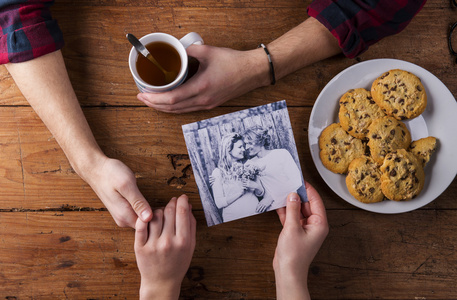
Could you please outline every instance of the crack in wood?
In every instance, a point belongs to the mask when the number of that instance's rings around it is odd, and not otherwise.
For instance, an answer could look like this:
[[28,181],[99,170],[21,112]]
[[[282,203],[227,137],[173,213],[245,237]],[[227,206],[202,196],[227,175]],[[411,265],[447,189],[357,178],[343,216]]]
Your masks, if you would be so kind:
[[[36,172],[32,172],[30,173],[34,175],[41,174],[54,173],[58,173],[62,172],[62,169],[60,165],[58,169],[50,170],[40,171]],[[71,170],[70,171],[71,173]]]
[[[185,179],[190,178],[190,174],[187,173],[192,172],[192,168],[190,163],[189,160],[189,156],[186,154],[168,154],[167,157],[169,158],[174,170],[176,170],[181,167],[184,166],[181,171],[183,175],[179,176],[174,176],[168,179],[167,181],[167,185],[176,187],[176,188],[180,189],[184,187],[187,183]],[[184,162],[180,162],[183,161],[184,159]]]
[[71,206],[67,204],[56,208],[35,209],[16,208],[4,209],[0,209],[0,212],[63,212],[82,211],[108,211],[105,207],[100,208],[84,207]]
[[185,154],[169,154],[168,153],[167,158],[169,158],[172,165],[175,171],[177,168],[177,166],[181,166],[182,164],[177,163],[182,160],[189,160],[189,155]]

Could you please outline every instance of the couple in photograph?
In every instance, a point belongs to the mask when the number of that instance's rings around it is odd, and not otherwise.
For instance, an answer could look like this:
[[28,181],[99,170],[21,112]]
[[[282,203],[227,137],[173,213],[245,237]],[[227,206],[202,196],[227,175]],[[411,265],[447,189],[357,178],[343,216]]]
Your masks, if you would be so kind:
[[271,137],[267,130],[258,125],[245,131],[242,135],[238,133],[231,133],[224,136],[219,146],[219,159],[218,164],[211,176],[211,183],[214,199],[217,207],[222,210],[222,220],[226,222],[285,206],[285,201],[288,194],[301,188],[303,184],[301,173],[291,154],[285,149],[271,149]]

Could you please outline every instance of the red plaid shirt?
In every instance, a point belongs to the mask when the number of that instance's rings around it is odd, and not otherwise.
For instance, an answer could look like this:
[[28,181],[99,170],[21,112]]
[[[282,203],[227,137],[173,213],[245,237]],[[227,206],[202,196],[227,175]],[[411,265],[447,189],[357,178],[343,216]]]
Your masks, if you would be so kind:
[[52,19],[49,8],[55,1],[35,0],[0,0],[0,27],[1,31],[0,42],[0,64],[4,64],[10,62],[23,62],[46,54],[61,49],[64,43],[62,33],[56,21]]
[[323,24],[338,40],[340,46],[347,57],[353,58],[367,50],[369,47],[383,38],[400,32],[407,26],[412,19],[422,8],[427,0],[318,0],[314,0],[307,10],[309,15],[315,18]]
[[[367,50],[369,46],[387,36],[395,34],[403,30],[424,5],[427,0],[314,0],[308,8],[308,15],[322,22],[338,40],[344,54],[348,57],[353,58]],[[26,61],[46,54],[62,48],[64,43],[62,33],[56,21],[52,19],[49,8],[55,1],[37,0],[0,0],[0,27],[2,31],[0,38],[0,64]]]

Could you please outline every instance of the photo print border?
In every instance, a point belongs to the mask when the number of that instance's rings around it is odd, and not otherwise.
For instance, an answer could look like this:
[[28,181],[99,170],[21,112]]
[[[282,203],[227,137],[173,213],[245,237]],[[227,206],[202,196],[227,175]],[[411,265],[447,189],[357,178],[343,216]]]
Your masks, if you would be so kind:
[[[306,192],[294,137],[287,108],[286,100],[247,109],[188,124],[182,126],[184,136],[193,170],[194,177],[196,181],[208,226],[216,225],[224,222],[222,209],[217,207],[212,186],[214,182],[213,173],[218,166],[219,159],[219,147],[224,136],[235,133],[243,133],[248,129],[260,126],[267,131],[271,138],[269,150],[284,149],[288,151],[289,163],[296,165],[291,168],[298,171],[293,174],[295,182],[302,185],[297,190],[303,202],[308,200]],[[266,211],[285,206],[288,191],[278,203]],[[233,218],[236,219],[256,214],[256,213]]]

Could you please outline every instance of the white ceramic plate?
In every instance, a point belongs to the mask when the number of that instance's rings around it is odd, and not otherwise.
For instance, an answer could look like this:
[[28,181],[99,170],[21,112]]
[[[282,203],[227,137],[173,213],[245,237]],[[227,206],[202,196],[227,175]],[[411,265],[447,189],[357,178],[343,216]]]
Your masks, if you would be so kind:
[[[355,206],[365,210],[380,213],[401,213],[411,211],[426,205],[438,197],[453,181],[457,173],[457,102],[447,87],[435,76],[428,71],[414,64],[404,61],[392,59],[377,59],[359,63],[344,70],[332,79],[321,92],[315,103],[310,116],[308,136],[312,158],[321,176],[331,189],[339,196]],[[421,80],[427,93],[428,101],[426,109],[423,114],[412,120],[404,121],[411,133],[413,141],[428,136],[435,136],[438,140],[438,148],[425,168],[425,183],[424,188],[418,197],[409,201],[400,202],[388,200],[379,203],[365,204],[358,201],[348,192],[345,182],[345,175],[335,174],[324,167],[319,156],[318,139],[323,129],[332,123],[338,122],[339,98],[348,90],[352,88],[364,88],[370,91],[372,82],[384,72],[393,69],[402,69],[417,75]]]

